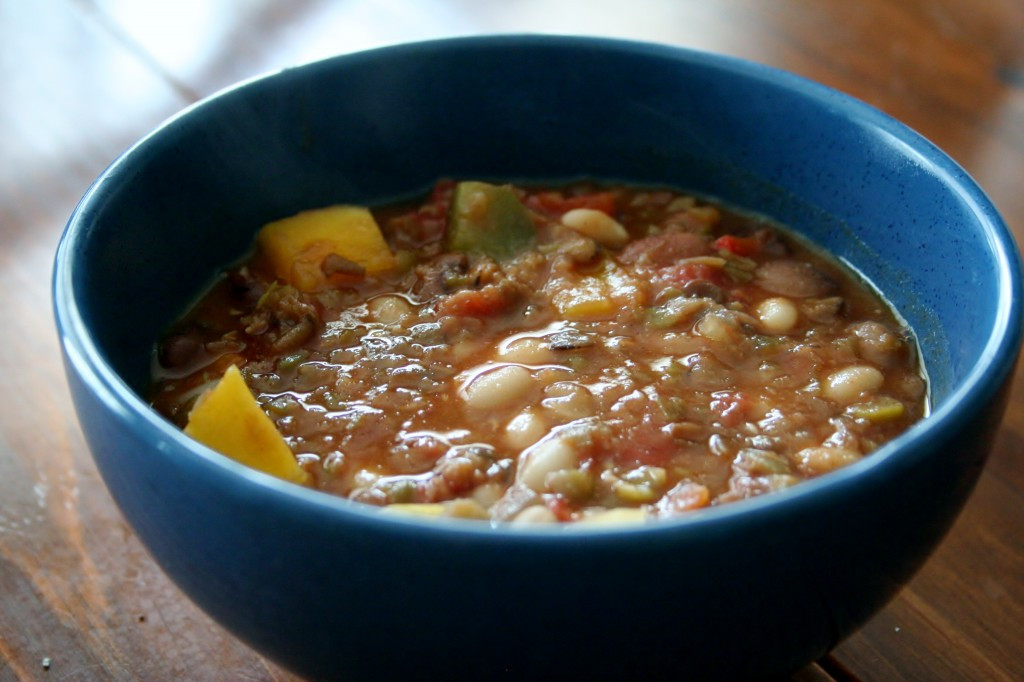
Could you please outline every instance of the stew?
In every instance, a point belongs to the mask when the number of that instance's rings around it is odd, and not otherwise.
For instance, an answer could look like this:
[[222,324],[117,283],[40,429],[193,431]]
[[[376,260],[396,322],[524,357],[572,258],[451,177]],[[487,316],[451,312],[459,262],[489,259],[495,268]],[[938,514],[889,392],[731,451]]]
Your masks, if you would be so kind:
[[[912,333],[868,283],[839,262],[773,222],[675,191],[584,183],[548,189],[443,181],[420,203],[374,209],[340,205],[306,212],[264,226],[253,256],[229,270],[157,345],[152,400],[155,407],[199,439],[255,467],[324,491],[397,511],[483,519],[494,523],[603,522],[669,517],[782,489],[859,461],[926,414],[927,386]],[[273,429],[240,428],[250,418]]]

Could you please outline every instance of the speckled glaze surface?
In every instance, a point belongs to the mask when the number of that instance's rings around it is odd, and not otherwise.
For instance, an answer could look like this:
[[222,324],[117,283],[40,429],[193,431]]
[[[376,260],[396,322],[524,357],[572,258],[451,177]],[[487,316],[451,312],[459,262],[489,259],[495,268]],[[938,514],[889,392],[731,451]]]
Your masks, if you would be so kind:
[[[1021,279],[1016,247],[990,202],[957,165],[921,137],[866,105],[789,74],[737,60],[665,47],[594,39],[528,36],[464,39],[385,48],[289,70],[230,89],[180,114],[123,155],[96,181],[72,216],[57,255],[54,282],[56,316],[79,420],[112,496],[160,565],[199,606],[262,653],[311,678],[545,678],[556,673],[591,678],[740,678],[786,673],[822,655],[876,611],[918,568],[952,523],[982,468],[1020,343]],[[218,268],[244,254],[260,224],[305,208],[339,202],[375,204],[415,194],[440,176],[549,181],[584,176],[681,187],[767,214],[833,250],[874,281],[916,330],[932,380],[934,414],[895,442],[854,466],[786,492],[635,529],[484,529],[472,522],[408,520],[281,482],[244,468],[193,442],[149,409],[142,397],[154,338],[211,280]]]

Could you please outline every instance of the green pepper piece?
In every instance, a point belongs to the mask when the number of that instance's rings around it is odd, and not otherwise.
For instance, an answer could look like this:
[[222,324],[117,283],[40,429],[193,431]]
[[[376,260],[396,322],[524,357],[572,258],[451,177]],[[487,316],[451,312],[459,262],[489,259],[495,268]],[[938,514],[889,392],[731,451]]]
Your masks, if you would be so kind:
[[497,186],[475,181],[466,181],[457,184],[453,194],[447,229],[447,248],[453,251],[482,253],[498,261],[506,261],[535,245],[536,230],[527,210],[510,186]]

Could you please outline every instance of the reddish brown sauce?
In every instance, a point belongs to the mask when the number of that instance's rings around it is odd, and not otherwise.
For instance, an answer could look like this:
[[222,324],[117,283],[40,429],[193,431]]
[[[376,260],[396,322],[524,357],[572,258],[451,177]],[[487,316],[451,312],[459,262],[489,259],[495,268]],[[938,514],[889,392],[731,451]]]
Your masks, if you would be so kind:
[[[617,507],[638,510],[622,516],[669,516],[774,491],[857,461],[924,416],[927,390],[911,333],[876,294],[853,273],[773,224],[672,191],[590,186],[516,190],[536,230],[536,245],[502,262],[477,253],[446,252],[444,244],[453,183],[442,183],[420,204],[373,211],[399,264],[394,270],[370,277],[337,256],[322,264],[331,285],[305,293],[278,281],[259,254],[229,272],[160,343],[152,397],[156,408],[183,426],[196,397],[234,363],[318,489],[375,505],[441,504],[417,509],[501,522],[566,521],[601,518]],[[626,231],[614,232],[596,211]]]

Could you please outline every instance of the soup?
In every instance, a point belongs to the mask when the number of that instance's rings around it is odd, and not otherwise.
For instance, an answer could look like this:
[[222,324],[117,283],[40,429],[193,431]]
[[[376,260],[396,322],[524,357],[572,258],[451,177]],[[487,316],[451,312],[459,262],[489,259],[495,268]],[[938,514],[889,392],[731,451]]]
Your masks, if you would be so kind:
[[[615,522],[674,516],[786,488],[858,461],[925,416],[927,387],[912,333],[868,284],[843,265],[773,222],[672,190],[589,184],[540,188],[443,181],[419,203],[372,209],[340,205],[309,211],[264,226],[254,255],[228,271],[157,345],[152,396],[154,407],[205,443],[260,469],[330,493],[403,512],[473,518],[498,523]],[[238,427],[257,407],[260,437]]]

